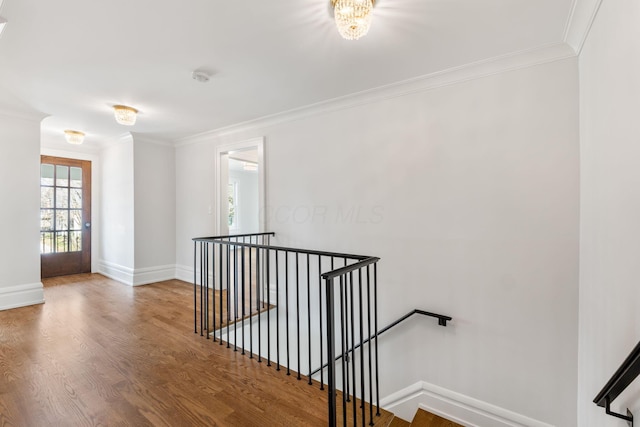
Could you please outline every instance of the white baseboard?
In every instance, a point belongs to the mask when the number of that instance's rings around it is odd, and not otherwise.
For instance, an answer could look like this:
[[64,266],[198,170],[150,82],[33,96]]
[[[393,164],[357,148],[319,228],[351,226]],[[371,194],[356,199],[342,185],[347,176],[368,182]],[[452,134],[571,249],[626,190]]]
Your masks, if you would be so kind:
[[133,286],[138,286],[167,280],[176,279],[176,265],[164,265],[162,266],[156,266],[147,268],[135,269],[134,271]]
[[399,417],[411,421],[416,411],[420,408],[467,427],[554,427],[548,424],[502,408],[423,381],[420,381],[404,389],[390,395],[380,401],[381,407],[393,413]]
[[176,278],[176,272],[177,270],[175,265],[169,265],[157,266],[148,268],[134,269],[106,261],[100,259],[98,272],[105,276],[118,281],[129,286],[138,286]]
[[128,267],[125,267],[117,264],[102,260],[100,260],[98,266],[98,272],[103,275],[112,279],[120,282],[129,286],[134,286],[134,270]]
[[19,285],[8,287],[0,287],[0,310],[5,310],[44,303],[44,294],[42,281],[30,284]]

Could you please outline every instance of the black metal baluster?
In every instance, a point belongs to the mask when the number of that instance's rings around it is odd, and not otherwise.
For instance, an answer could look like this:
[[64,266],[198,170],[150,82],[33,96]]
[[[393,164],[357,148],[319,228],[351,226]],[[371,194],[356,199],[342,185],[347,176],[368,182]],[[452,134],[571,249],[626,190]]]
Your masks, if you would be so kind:
[[299,273],[299,253],[297,252],[295,253],[296,265],[296,314],[297,336],[297,379],[300,380],[302,375],[300,373],[301,369],[300,344],[300,300]]
[[[246,299],[245,290],[246,286],[245,279],[245,257],[246,247],[243,246],[241,256],[241,271],[242,269],[241,278],[241,284],[242,288],[241,292],[242,308],[242,318],[241,322],[242,326],[242,355],[245,355],[245,330],[246,304]],[[246,242],[245,237],[242,237],[242,243],[245,244]]]
[[323,365],[324,367],[323,358],[323,336],[322,299],[322,262],[322,256],[318,255],[318,260],[319,294],[319,326],[320,330],[319,334],[320,340],[319,344],[320,350],[320,389],[324,391],[324,372]]
[[211,259],[212,273],[211,277],[212,281],[212,295],[211,299],[212,311],[212,318],[213,326],[211,334],[213,335],[213,341],[216,342],[217,340],[215,332],[216,330],[216,310],[215,287],[215,251],[216,245],[212,241],[212,255]]
[[[198,242],[194,240],[194,332],[196,335],[198,331],[197,328],[197,252]],[[200,241],[200,245],[202,244]]]
[[375,351],[375,369],[376,391],[376,415],[380,417],[379,390],[379,376],[378,353],[378,314],[377,291],[377,263],[374,263],[373,267],[374,273],[374,314]]
[[[267,366],[271,366],[271,352],[270,325],[270,287],[270,249],[266,249],[266,278],[265,291],[267,295],[267,306],[266,310],[267,320]],[[267,246],[270,246],[270,240],[267,236]]]
[[[345,314],[346,322],[345,326],[346,330],[346,338],[344,352],[343,357],[345,360],[347,368],[346,387],[343,391],[347,394],[346,401],[351,403],[351,388],[350,379],[349,375],[350,369],[354,369],[351,359],[350,353],[349,332],[349,294],[348,275],[345,279],[345,286],[343,290],[345,297]],[[348,259],[344,258],[344,266],[347,266],[347,260]]]
[[[334,307],[334,279],[326,279],[325,283],[326,289],[327,321],[327,360],[332,362],[335,357],[335,344]],[[329,427],[336,427],[337,423],[336,392],[336,386],[335,363],[328,363],[328,373],[327,377],[328,385],[328,406],[329,418],[328,416]],[[342,425],[346,426],[346,422]],[[346,407],[343,404],[343,409]]]
[[[261,308],[260,304],[261,298],[261,277],[260,254],[260,248],[257,248],[256,253],[256,304],[258,324],[258,362],[262,363],[261,354]],[[255,241],[259,242],[258,237]]]
[[223,331],[223,269],[224,271],[223,254],[224,250],[222,244],[219,244],[219,281],[220,287],[219,302],[220,312],[219,310],[220,322],[220,345],[223,345],[222,335]]
[[[346,314],[346,306],[345,293],[343,290],[345,287],[345,275],[340,275],[340,304],[341,322],[340,326],[341,332],[341,352],[343,356],[341,357],[342,377],[342,399],[343,421],[343,426],[347,426],[347,409],[348,395],[346,392],[346,383],[349,377],[348,366],[346,359],[346,335],[348,332],[348,328],[346,322],[347,317]],[[329,367],[334,363],[335,353],[332,353],[328,362]]]
[[[367,284],[367,315],[368,337],[368,367],[369,375],[368,373],[369,385],[369,418],[370,420],[369,425],[372,426],[374,425],[373,418],[373,395],[372,386],[373,382],[372,375],[372,360],[371,341],[372,337],[371,332],[371,298],[370,275],[370,267],[368,264],[366,268],[367,274],[366,280]],[[360,350],[363,351],[364,347]]]
[[[249,339],[250,351],[250,358],[253,358],[253,329],[252,308],[252,304],[253,296],[252,298],[253,291],[252,293],[253,283],[253,267],[252,258],[253,248],[250,247],[249,254],[249,302],[248,307],[249,305],[249,323],[250,335]],[[252,237],[249,237],[250,244],[253,244]]]
[[[234,244],[233,249],[233,253],[234,265],[233,269],[234,283],[234,312],[233,316],[234,322],[234,351],[237,351],[237,331],[238,309],[238,258],[237,256],[238,246]],[[235,238],[235,242],[238,243],[238,238]]]
[[205,317],[205,326],[206,336],[208,340],[209,338],[209,283],[208,277],[209,265],[209,245],[208,241],[205,245],[205,272],[206,270],[205,279],[205,299],[204,303]]
[[[360,397],[361,401],[362,417],[363,426],[366,422],[365,393],[365,381],[364,358],[364,339],[363,316],[363,296],[362,273],[362,268],[358,269],[359,297],[359,322],[360,341],[359,341],[362,345],[360,349],[360,390],[361,394]],[[355,382],[354,384],[354,390],[355,388]]]
[[231,315],[230,286],[231,278],[230,280],[231,266],[230,264],[231,254],[230,250],[231,246],[230,244],[231,240],[229,237],[227,240],[230,243],[226,245],[227,249],[227,255],[226,264],[227,268],[226,281],[226,299],[227,321],[227,348],[230,348],[230,331]]
[[200,335],[203,336],[203,285],[204,283],[203,278],[204,264],[203,259],[204,255],[204,249],[205,248],[201,247],[200,254],[201,277],[200,284],[199,289],[200,287]]
[[286,341],[287,375],[290,375],[290,344],[289,321],[289,267],[288,269],[289,261],[289,252],[285,250],[285,295],[286,299],[285,303]]
[[311,344],[311,302],[310,298],[311,294],[310,269],[310,256],[311,255],[307,254],[307,311],[308,333],[308,384],[312,386],[311,372],[312,368],[311,363],[311,353],[312,349]]
[[[351,343],[354,344],[355,342],[354,301],[354,294],[353,287],[354,289],[353,270],[349,274],[349,287],[350,299],[348,309],[350,309],[351,325]],[[353,405],[353,414],[354,426],[357,426],[357,413],[358,415],[357,406],[356,377],[356,367],[354,357],[354,352],[352,349],[351,354],[351,361],[353,393],[353,397],[352,401]],[[346,265],[346,259],[345,262]]]
[[275,266],[276,272],[275,276],[276,282],[276,348],[277,366],[276,370],[280,372],[280,347],[279,310],[280,305],[279,296],[279,256],[278,258],[279,251],[275,250]]

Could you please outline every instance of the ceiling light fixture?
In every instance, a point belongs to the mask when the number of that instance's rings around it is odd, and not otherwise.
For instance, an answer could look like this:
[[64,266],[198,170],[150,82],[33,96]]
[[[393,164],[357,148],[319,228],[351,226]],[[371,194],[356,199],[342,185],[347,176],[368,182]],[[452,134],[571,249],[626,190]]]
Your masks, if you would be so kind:
[[[7,22],[4,18],[0,17],[0,35],[1,35]],[[2,3],[0,0],[0,4]]]
[[114,105],[113,107],[116,121],[120,124],[130,126],[135,125],[136,121],[138,110],[134,108],[128,106],[122,105]]
[[356,40],[366,35],[369,30],[372,20],[372,13],[374,0],[331,0],[334,8],[334,17],[339,32],[343,38],[350,40]]
[[69,144],[78,145],[82,144],[84,140],[85,134],[85,133],[79,131],[71,130],[65,130],[64,133],[65,133],[65,137],[67,141]]
[[199,70],[193,71],[192,78],[198,82],[202,83],[206,83],[210,80],[210,76],[207,72]]

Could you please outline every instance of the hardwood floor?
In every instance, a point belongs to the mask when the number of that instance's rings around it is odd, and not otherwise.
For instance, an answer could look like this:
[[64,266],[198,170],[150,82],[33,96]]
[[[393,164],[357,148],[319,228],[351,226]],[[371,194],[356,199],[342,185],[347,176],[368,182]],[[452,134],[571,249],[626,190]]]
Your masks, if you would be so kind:
[[192,285],[175,280],[134,288],[128,287],[98,275],[87,274],[45,280],[45,304],[0,312],[0,426],[307,426],[326,426],[326,392],[266,366],[193,333]]

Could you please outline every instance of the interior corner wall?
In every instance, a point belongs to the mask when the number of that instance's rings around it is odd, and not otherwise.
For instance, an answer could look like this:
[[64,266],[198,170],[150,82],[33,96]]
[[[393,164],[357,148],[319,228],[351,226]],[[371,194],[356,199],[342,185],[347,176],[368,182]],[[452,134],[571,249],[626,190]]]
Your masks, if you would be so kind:
[[133,284],[133,273],[135,266],[134,233],[134,159],[133,138],[129,135],[112,142],[101,154],[102,162],[102,182],[101,225],[100,272],[128,284]]
[[[640,339],[640,260],[640,119],[640,54],[640,3],[631,1],[603,1],[580,56],[579,62],[580,84],[581,188],[579,366],[578,414],[580,427],[613,427],[625,425],[622,421],[608,415],[592,401]],[[625,414],[627,406],[637,415],[640,411],[640,378],[612,404],[612,411]]]
[[277,234],[273,244],[380,256],[379,282],[380,325],[385,325],[416,307],[453,316],[454,322],[446,329],[420,318],[386,336],[384,356],[391,362],[381,367],[381,397],[421,380],[553,425],[567,427],[576,426],[579,180],[578,95],[577,58],[571,58],[333,111],[328,111],[265,127],[258,127],[177,148],[177,263],[188,266],[193,264],[192,237],[210,234],[216,221],[207,209],[212,204],[215,146],[265,136],[267,229]]
[[40,231],[39,225],[40,205],[39,171],[40,167],[40,121],[8,116],[0,112],[0,166],[3,178],[0,182],[0,223],[3,227],[3,243],[0,247],[0,310],[35,304],[43,302],[43,292],[40,274],[40,255],[39,251]]
[[[175,190],[176,183],[175,174],[175,148],[171,146],[139,137],[134,134],[134,168],[135,254],[135,268],[137,272],[152,273],[159,273],[163,271],[161,279],[173,278],[175,274],[175,234],[176,222],[175,211],[176,207]],[[164,270],[170,270],[170,277],[166,276],[169,272]]]

